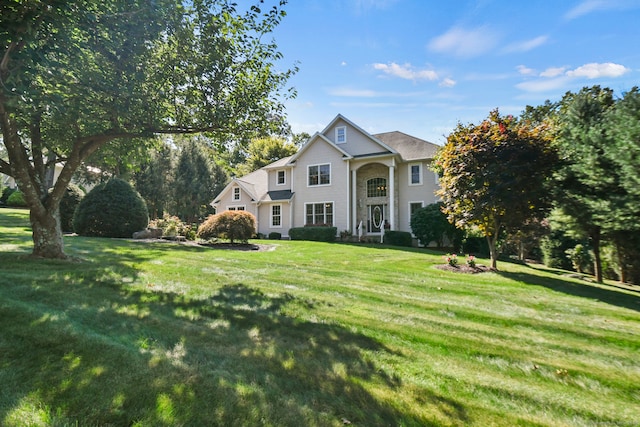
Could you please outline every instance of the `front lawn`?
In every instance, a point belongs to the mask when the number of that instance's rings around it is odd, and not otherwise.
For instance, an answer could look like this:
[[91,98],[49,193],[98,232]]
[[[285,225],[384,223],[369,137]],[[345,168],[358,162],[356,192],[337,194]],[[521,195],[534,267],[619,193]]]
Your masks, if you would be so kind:
[[215,425],[228,426],[408,426],[448,425],[637,426],[640,419],[640,292],[612,282],[601,286],[537,266],[499,262],[500,273],[458,274],[435,268],[444,262],[440,253],[416,249],[293,241],[267,241],[276,247],[269,251],[233,251],[178,244],[65,236],[65,249],[72,261],[30,260],[31,241],[27,211],[0,208],[0,426],[96,425],[135,426]]

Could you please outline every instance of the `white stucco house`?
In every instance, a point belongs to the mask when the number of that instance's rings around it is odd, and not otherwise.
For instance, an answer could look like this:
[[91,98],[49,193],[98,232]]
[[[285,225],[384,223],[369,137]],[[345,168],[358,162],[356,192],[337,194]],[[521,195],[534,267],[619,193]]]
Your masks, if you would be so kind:
[[390,230],[410,231],[410,218],[413,210],[438,201],[435,191],[438,187],[437,175],[428,168],[439,146],[401,132],[391,132],[372,135],[339,114],[320,132],[315,134],[292,156],[277,161],[245,176],[233,179],[211,203],[218,213],[228,210],[247,210],[257,218],[257,232],[267,235],[272,232],[279,232],[285,239],[290,228],[322,224],[336,227],[339,232],[348,231],[355,235],[380,236],[384,231],[385,223]]

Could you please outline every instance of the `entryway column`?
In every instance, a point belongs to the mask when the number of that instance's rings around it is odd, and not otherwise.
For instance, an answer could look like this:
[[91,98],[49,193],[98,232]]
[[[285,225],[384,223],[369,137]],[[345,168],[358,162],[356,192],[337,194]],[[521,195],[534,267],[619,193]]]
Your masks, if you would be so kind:
[[358,231],[357,230],[358,223],[357,222],[357,171],[352,169],[351,174],[351,201],[350,199],[351,205],[351,230],[353,235],[357,235]]
[[395,165],[390,165],[389,168],[389,217],[390,230],[395,230]]

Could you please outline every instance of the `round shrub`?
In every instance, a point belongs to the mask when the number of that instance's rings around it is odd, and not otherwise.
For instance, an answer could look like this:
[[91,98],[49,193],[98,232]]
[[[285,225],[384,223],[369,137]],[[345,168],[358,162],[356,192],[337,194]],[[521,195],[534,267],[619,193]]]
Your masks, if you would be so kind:
[[205,239],[220,238],[229,239],[232,243],[239,241],[246,243],[252,237],[255,232],[256,223],[256,219],[254,215],[246,211],[226,211],[221,213],[209,216],[199,227],[197,234],[198,238]]
[[75,184],[70,184],[66,189],[65,193],[61,199],[59,208],[61,225],[62,231],[67,232],[73,231],[73,221],[75,210],[84,196],[84,192]]
[[15,189],[10,187],[6,187],[2,190],[2,194],[0,197],[0,203],[3,204],[7,204],[7,201],[11,194],[17,190]]
[[76,209],[73,220],[73,228],[76,233],[83,236],[112,237],[131,237],[134,232],[143,230],[147,227],[149,220],[146,204],[140,195],[127,182],[117,178],[113,178],[106,182],[96,186],[81,200]]
[[22,192],[18,190],[11,193],[7,200],[7,205],[11,207],[26,207],[27,205],[26,203]]

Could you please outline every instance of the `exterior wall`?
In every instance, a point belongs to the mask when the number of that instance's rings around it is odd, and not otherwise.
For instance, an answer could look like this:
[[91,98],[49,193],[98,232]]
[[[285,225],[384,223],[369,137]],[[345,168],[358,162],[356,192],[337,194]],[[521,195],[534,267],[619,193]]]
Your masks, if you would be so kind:
[[[285,167],[280,168],[276,168],[268,170],[268,186],[269,190],[273,191],[286,190],[290,190],[292,182],[291,181],[291,168]],[[277,182],[278,175],[278,171],[284,171],[285,181],[284,185],[279,185]]]
[[[289,233],[288,232],[291,227],[291,204],[287,201],[280,201],[276,202],[273,202],[261,204],[259,208],[259,213],[260,215],[258,227],[258,232],[261,233],[267,237],[272,232],[276,232],[280,233],[282,237],[288,237]],[[272,206],[279,205],[281,209],[281,226],[272,226]]]
[[[334,221],[333,226],[337,227],[338,231],[347,230],[349,223],[349,202],[348,198],[349,186],[349,176],[348,163],[343,159],[343,155],[333,147],[322,143],[313,143],[296,161],[293,176],[292,188],[295,194],[291,227],[301,227],[305,225],[305,203],[333,202],[333,213]],[[331,169],[330,174],[330,185],[308,186],[308,165],[330,164]]]
[[[409,162],[401,164],[398,170],[398,186],[401,190],[399,195],[398,206],[399,215],[396,229],[404,231],[411,231],[410,222],[410,203],[421,202],[425,206],[436,202],[437,198],[435,194],[437,187],[436,174],[428,168],[428,163],[424,161],[420,162]],[[422,173],[422,184],[410,185],[410,165],[421,163]]]
[[[335,125],[328,129],[324,135],[328,139],[334,143],[340,148],[346,152],[354,156],[379,152],[383,150],[381,146],[375,143],[368,137],[364,135],[358,130],[352,126],[348,125],[344,120],[338,120]],[[336,144],[336,133],[335,128],[346,126],[346,143]]]
[[[251,196],[247,193],[240,187],[237,185],[233,185],[227,193],[220,200],[220,202],[217,206],[217,213],[224,212],[230,208],[244,207],[244,211],[245,210],[253,214],[258,220],[258,213],[256,205],[251,199]],[[240,188],[240,200],[233,200],[234,188]]]

